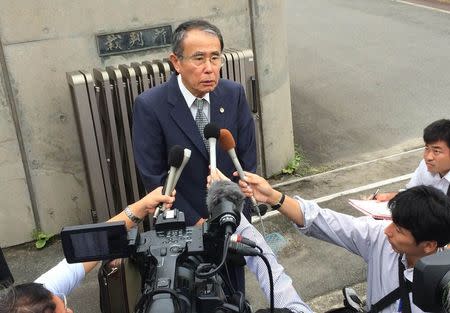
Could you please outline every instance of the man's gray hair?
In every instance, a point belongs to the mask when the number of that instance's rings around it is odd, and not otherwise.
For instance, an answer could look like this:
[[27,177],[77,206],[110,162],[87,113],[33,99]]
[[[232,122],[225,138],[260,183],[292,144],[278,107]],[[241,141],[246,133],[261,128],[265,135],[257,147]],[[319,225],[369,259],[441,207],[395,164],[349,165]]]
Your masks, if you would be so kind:
[[187,32],[194,29],[200,30],[211,34],[215,36],[219,39],[221,47],[221,52],[224,46],[223,39],[222,35],[219,29],[214,25],[206,21],[202,20],[191,20],[183,23],[178,26],[174,32],[172,36],[172,52],[178,57],[182,57],[184,48],[183,47],[183,41],[185,37]]

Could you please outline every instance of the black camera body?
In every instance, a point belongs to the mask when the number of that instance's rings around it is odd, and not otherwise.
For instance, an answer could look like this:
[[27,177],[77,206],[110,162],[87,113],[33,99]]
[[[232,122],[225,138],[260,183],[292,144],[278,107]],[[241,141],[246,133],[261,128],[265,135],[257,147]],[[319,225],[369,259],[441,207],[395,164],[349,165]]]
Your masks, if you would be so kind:
[[223,248],[223,232],[217,218],[212,218],[200,227],[186,227],[184,213],[176,209],[165,211],[159,215],[154,225],[154,230],[139,233],[135,227],[127,233],[124,222],[106,223],[66,227],[61,231],[61,236],[64,253],[69,263],[97,260],[110,260],[116,258],[128,258],[136,263],[141,275],[141,290],[140,299],[136,305],[134,313],[172,312],[174,313],[189,312],[249,312],[248,308],[242,306],[242,300],[235,304],[230,302],[224,291],[224,280],[218,274],[205,278],[198,278],[195,273],[199,266],[213,266]]

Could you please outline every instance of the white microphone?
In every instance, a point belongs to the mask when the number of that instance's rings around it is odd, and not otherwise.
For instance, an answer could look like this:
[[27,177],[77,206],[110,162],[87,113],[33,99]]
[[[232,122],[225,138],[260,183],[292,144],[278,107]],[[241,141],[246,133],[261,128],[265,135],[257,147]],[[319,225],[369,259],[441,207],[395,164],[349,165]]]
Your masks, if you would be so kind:
[[211,123],[210,123],[205,126],[204,131],[204,137],[208,140],[209,144],[210,165],[210,169],[212,173],[216,168],[216,145],[217,141],[219,138],[220,134],[220,130],[215,124]]

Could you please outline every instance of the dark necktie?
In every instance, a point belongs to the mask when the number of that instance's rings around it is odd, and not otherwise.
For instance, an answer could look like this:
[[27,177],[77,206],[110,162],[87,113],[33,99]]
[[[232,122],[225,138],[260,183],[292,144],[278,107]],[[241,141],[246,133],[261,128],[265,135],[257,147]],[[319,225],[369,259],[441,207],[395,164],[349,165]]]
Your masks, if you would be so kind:
[[207,124],[208,124],[208,120],[203,110],[204,106],[207,102],[205,99],[198,99],[198,98],[193,102],[195,103],[197,107],[197,111],[195,119],[197,125],[207,150],[209,151],[209,143],[206,139],[204,135],[204,129]]

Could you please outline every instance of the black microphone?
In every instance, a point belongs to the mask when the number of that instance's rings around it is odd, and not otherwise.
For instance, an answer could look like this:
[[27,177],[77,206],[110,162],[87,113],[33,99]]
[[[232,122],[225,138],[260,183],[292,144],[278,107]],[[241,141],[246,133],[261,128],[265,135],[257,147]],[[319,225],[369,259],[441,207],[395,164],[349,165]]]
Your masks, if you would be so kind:
[[214,181],[211,185],[208,191],[206,200],[209,213],[208,223],[212,229],[221,229],[225,233],[233,234],[240,222],[241,214],[245,197],[238,186],[238,185],[230,181],[220,180],[222,181]]
[[216,143],[220,136],[220,130],[215,124],[211,123],[210,123],[205,126],[204,131],[204,137],[208,140],[209,144],[210,168],[213,172],[216,168]]
[[[178,145],[173,145],[169,151],[168,160],[168,164],[170,168],[168,174],[165,184],[162,191],[163,195],[169,195],[173,192],[175,179],[177,175],[177,169],[182,165],[184,157],[184,149]],[[165,210],[165,206],[159,205],[156,209],[153,216],[155,220],[159,214],[162,206],[163,211]]]

